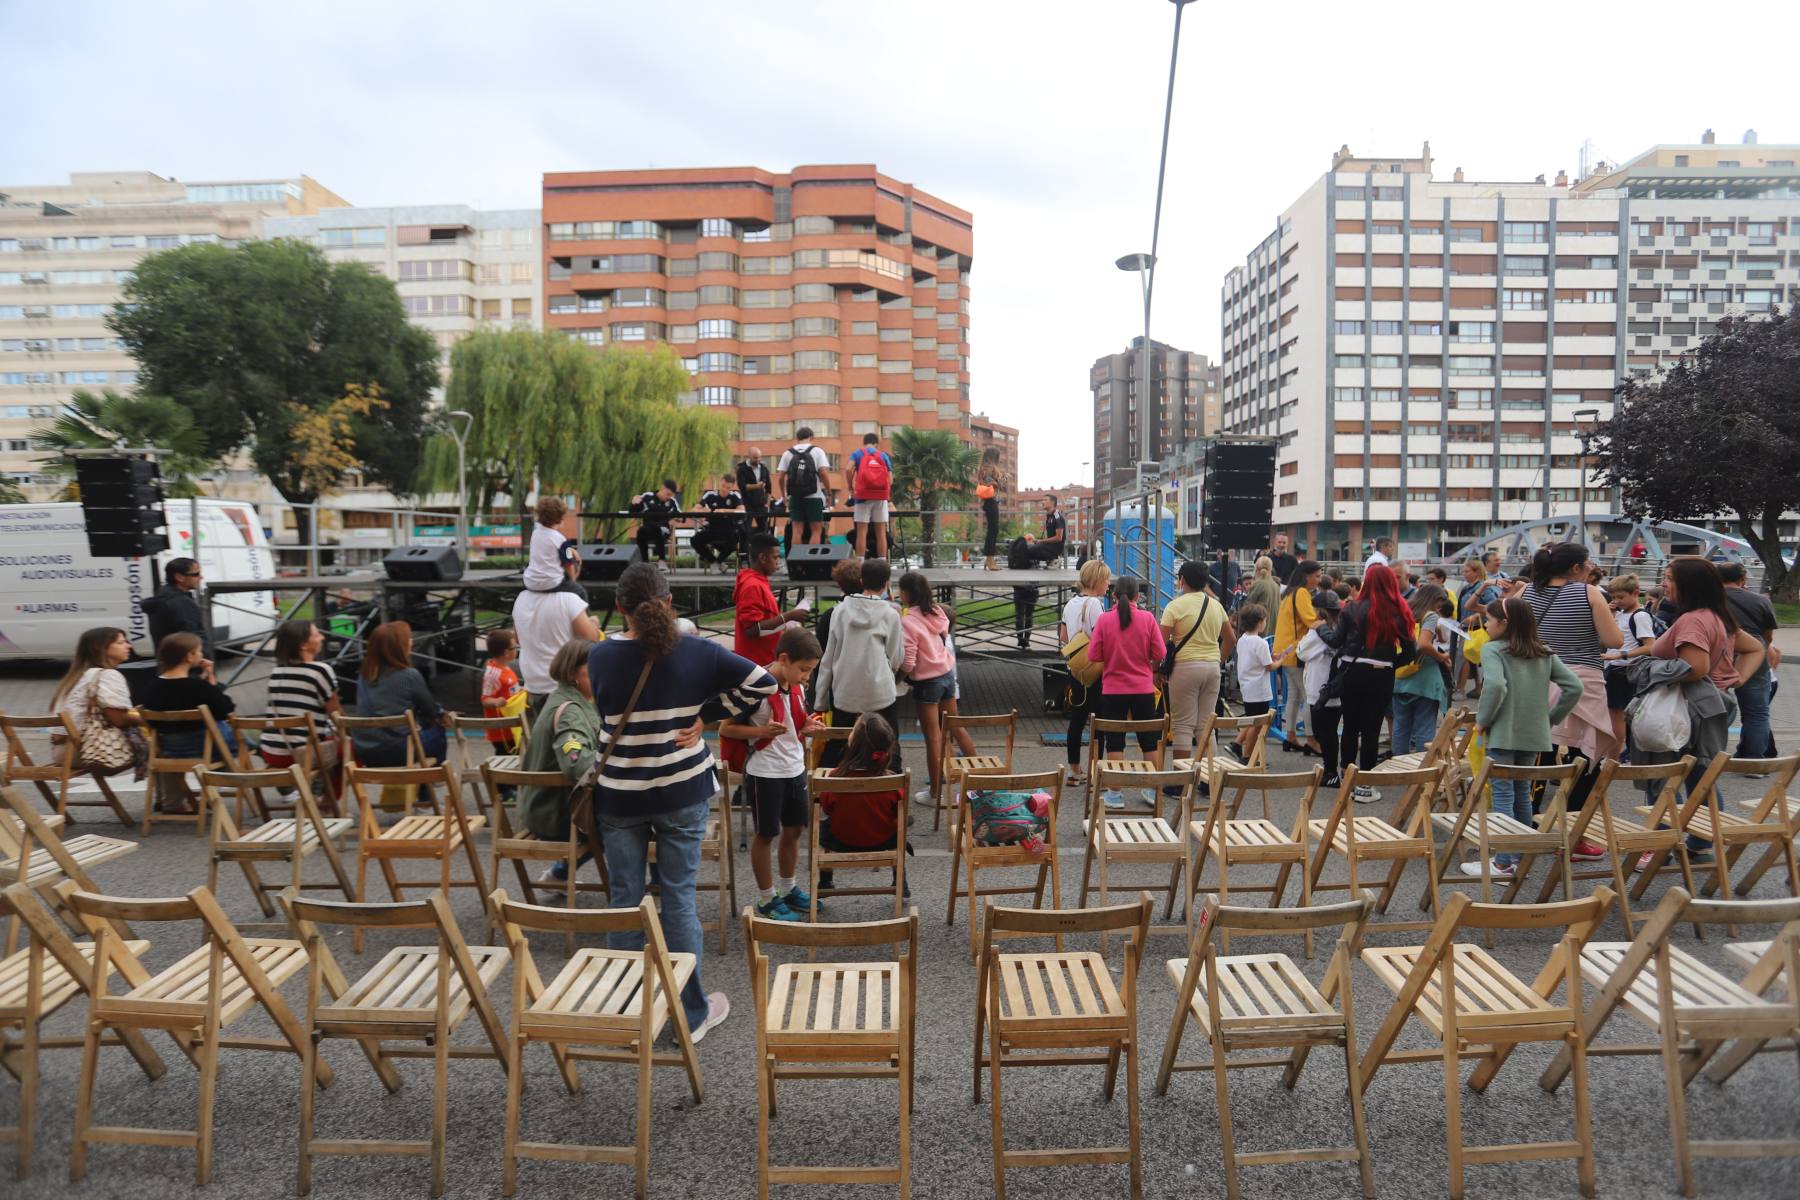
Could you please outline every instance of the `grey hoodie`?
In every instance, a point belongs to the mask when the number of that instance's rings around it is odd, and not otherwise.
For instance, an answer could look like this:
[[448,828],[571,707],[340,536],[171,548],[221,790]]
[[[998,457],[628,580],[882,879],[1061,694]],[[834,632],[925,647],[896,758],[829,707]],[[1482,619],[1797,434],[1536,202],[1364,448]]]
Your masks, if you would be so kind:
[[859,713],[879,711],[894,703],[897,697],[895,679],[903,658],[904,642],[898,609],[884,598],[861,594],[847,597],[832,611],[831,634],[816,679],[816,707]]

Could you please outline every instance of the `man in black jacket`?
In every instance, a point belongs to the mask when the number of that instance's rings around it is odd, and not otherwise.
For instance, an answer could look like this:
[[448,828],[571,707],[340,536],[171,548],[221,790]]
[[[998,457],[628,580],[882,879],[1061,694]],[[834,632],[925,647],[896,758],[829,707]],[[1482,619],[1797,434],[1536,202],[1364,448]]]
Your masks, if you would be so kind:
[[212,652],[209,633],[194,594],[201,582],[201,566],[194,558],[182,557],[170,561],[165,567],[165,583],[153,596],[140,601],[140,608],[147,619],[153,648],[158,646],[168,634],[178,632],[192,633],[200,638],[207,668],[211,666]]

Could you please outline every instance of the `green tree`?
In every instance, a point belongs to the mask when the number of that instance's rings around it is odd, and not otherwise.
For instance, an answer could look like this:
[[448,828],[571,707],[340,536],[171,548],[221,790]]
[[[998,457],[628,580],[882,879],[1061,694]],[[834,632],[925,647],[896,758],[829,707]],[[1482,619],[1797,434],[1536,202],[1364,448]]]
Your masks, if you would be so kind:
[[961,441],[951,428],[923,429],[905,426],[895,431],[891,443],[893,497],[910,501],[919,509],[924,566],[933,566],[938,514],[946,502],[966,504],[973,496],[973,477],[980,456],[973,446]]
[[62,494],[65,499],[79,498],[73,481],[75,462],[70,451],[108,449],[118,446],[162,448],[171,453],[159,461],[166,496],[187,498],[204,494],[195,476],[208,470],[214,462],[207,452],[207,438],[188,409],[168,397],[152,395],[123,395],[109,389],[98,395],[82,389],[73,393],[61,414],[50,424],[32,433],[33,447],[52,455],[45,462],[46,473],[70,479]]
[[1620,487],[1622,507],[1628,514],[1687,521],[1725,515],[1763,561],[1765,583],[1778,601],[1800,601],[1800,570],[1790,569],[1783,558],[1780,526],[1783,514],[1800,508],[1800,305],[1797,301],[1785,314],[1720,319],[1715,332],[1660,376],[1628,379],[1618,386],[1614,415],[1597,428],[1592,451],[1601,461],[1601,482]]
[[[677,357],[664,345],[647,352],[612,346],[598,352],[555,331],[514,330],[476,331],[453,347],[445,408],[472,414],[466,446],[468,492],[475,509],[491,507],[502,493],[523,515],[534,490],[577,495],[589,509],[623,509],[631,497],[670,476],[690,490],[726,464],[735,424],[729,414],[678,404],[690,378]],[[452,491],[456,486],[456,444],[446,433],[430,440],[412,489],[417,493]]]
[[[328,261],[319,249],[299,241],[247,241],[239,246],[191,245],[151,255],[142,260],[108,322],[139,363],[144,393],[169,396],[189,410],[206,438],[206,454],[215,460],[246,446],[255,464],[290,503],[309,504],[320,496],[318,473],[301,453],[306,441],[295,434],[308,415],[340,403],[349,385],[378,390],[382,402],[348,420],[349,450],[369,480],[403,492],[418,469],[431,390],[439,383],[437,348],[430,334],[409,323],[392,282],[358,263]],[[302,542],[311,540],[311,527],[303,511],[295,510]]]
[[28,502],[24,493],[12,479],[5,477],[0,477],[0,504],[20,504]]

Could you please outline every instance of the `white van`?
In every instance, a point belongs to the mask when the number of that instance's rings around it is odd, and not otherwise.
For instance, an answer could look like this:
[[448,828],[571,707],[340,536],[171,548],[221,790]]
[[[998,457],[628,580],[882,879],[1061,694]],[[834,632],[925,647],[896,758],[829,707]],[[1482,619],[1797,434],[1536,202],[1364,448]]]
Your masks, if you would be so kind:
[[[152,560],[90,557],[81,505],[71,502],[30,505],[0,505],[0,659],[68,658],[82,630],[109,625],[125,629],[139,655],[154,655],[148,624],[138,605],[161,585],[163,564],[177,557],[198,557],[205,578],[216,580],[274,579],[274,561],[255,508],[249,503],[201,499],[196,506],[185,499],[164,502],[170,549]],[[264,634],[274,626],[277,611],[272,591],[220,595],[212,613],[215,638],[237,638]],[[193,517],[199,517],[199,554],[193,554]]]

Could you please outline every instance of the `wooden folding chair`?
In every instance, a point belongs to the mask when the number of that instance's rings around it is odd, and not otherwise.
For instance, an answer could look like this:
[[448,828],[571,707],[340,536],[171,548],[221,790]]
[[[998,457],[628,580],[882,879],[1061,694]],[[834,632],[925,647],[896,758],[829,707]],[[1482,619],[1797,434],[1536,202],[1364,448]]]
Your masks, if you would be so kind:
[[[471,717],[452,712],[448,737],[453,745],[458,775],[465,788],[472,789],[476,798],[475,811],[481,812],[488,799],[488,790],[483,784],[481,767],[491,760],[500,769],[516,769],[520,766],[529,733],[527,718],[524,713],[500,717]],[[516,734],[512,750],[499,750],[505,743],[493,743],[486,735],[490,732],[510,732]],[[491,751],[484,760],[473,755],[468,744],[472,741],[489,746]]]
[[[1790,995],[1796,995],[1795,976],[1790,972],[1786,949],[1779,940],[1728,943],[1722,949],[1746,970],[1739,985],[1756,996],[1764,996],[1783,976]],[[1721,1086],[1757,1053],[1769,1046],[1768,1039],[1753,1037],[1740,1039],[1705,1070],[1707,1077]],[[1800,1049],[1800,1041],[1791,1040],[1786,1048]],[[1709,1055],[1716,1046],[1705,1050]]]
[[[224,863],[235,863],[242,871],[263,916],[286,928],[269,896],[289,886],[299,891],[328,889],[338,891],[346,901],[355,898],[352,883],[341,857],[339,841],[351,832],[355,823],[350,817],[324,818],[313,798],[307,779],[298,764],[282,769],[254,771],[224,771],[201,768],[197,774],[202,791],[213,808],[214,820],[211,838],[207,887],[216,894],[219,870]],[[239,792],[288,786],[295,789],[294,816],[270,819],[243,832],[224,801],[227,789]],[[303,882],[303,862],[315,852],[322,852],[332,872],[331,882]],[[281,884],[268,884],[261,875],[259,863],[287,863],[289,879]]]
[[[1463,763],[1475,729],[1475,714],[1463,707],[1452,707],[1441,718],[1431,742],[1425,750],[1392,756],[1371,769],[1362,773],[1366,776],[1380,776],[1395,771],[1415,770],[1434,766],[1447,761]],[[1468,781],[1458,780],[1460,784]]]
[[[529,771],[497,765],[498,755],[480,764],[479,773],[489,794],[488,806],[494,821],[490,845],[490,882],[502,889],[503,864],[511,863],[526,904],[538,904],[538,892],[561,893],[566,910],[576,909],[577,892],[609,894],[610,886],[603,856],[595,861],[599,882],[582,882],[577,878],[581,857],[585,852],[579,832],[572,825],[565,840],[541,839],[525,828],[514,828],[499,788],[506,786],[570,790],[573,784],[562,771]],[[560,885],[538,881],[531,873],[531,863],[551,864],[562,862],[567,875]],[[497,927],[491,909],[488,915],[489,941]],[[565,936],[568,954],[575,953],[573,933]]]
[[[1183,885],[1191,876],[1191,856],[1185,832],[1194,812],[1195,771],[1178,769],[1154,772],[1113,770],[1126,764],[1101,759],[1094,767],[1099,779],[1090,790],[1089,810],[1082,823],[1084,840],[1084,862],[1078,906],[1086,909],[1090,894],[1098,892],[1101,907],[1111,906],[1113,892],[1163,892],[1166,898],[1163,926],[1152,926],[1150,932],[1187,934],[1189,911]],[[1177,790],[1173,822],[1157,814],[1109,816],[1100,799],[1108,786],[1121,787],[1125,780],[1161,795],[1165,788]],[[1117,866],[1166,868],[1166,881],[1115,880],[1110,872]],[[1178,899],[1183,907],[1182,922],[1170,925]],[[1098,881],[1093,881],[1097,864]]]
[[[356,898],[359,905],[367,900],[366,879],[368,865],[372,859],[382,872],[391,898],[403,900],[402,887],[440,887],[447,893],[452,886],[470,886],[485,895],[486,885],[472,835],[487,823],[483,815],[466,816],[460,803],[460,784],[453,767],[446,764],[429,767],[372,768],[350,764],[345,767],[345,786],[357,804],[361,821],[357,849]],[[374,787],[378,796],[383,786],[399,786],[410,796],[416,788],[444,789],[437,815],[406,815],[384,828],[378,822],[367,788]],[[437,880],[402,881],[394,868],[400,860],[436,861],[440,870]],[[460,849],[469,866],[469,878],[453,879],[450,862]],[[360,954],[363,924],[355,925],[355,951]]]
[[[390,1093],[399,1091],[401,1081],[393,1057],[430,1057],[435,1067],[430,1141],[379,1139],[335,1140],[315,1137],[313,1090],[303,1086],[300,1100],[299,1193],[310,1192],[314,1156],[410,1155],[430,1158],[433,1198],[444,1193],[449,1058],[456,1057],[496,1058],[504,1069],[508,1063],[505,1030],[486,990],[509,962],[507,948],[466,945],[444,892],[436,889],[424,900],[369,904],[303,899],[289,889],[280,898],[302,952],[308,979],[303,1060],[310,1071],[322,1042],[334,1038],[355,1040]],[[348,983],[318,927],[332,925],[385,929],[427,929],[436,934],[433,945],[393,947],[354,983]],[[488,1046],[451,1046],[451,1036],[472,1010],[478,1015]],[[392,1046],[392,1041],[421,1042],[420,1046]]]
[[[1192,757],[1175,760],[1173,767],[1197,770],[1200,784],[1208,788],[1213,775],[1230,771],[1267,770],[1267,741],[1274,717],[1273,711],[1255,716],[1233,717],[1210,714]],[[1246,729],[1253,730],[1245,761],[1232,754],[1218,750],[1216,739],[1219,734],[1235,734]]]
[[[1684,836],[1674,825],[1674,813],[1680,802],[1678,793],[1695,761],[1690,754],[1671,764],[1625,765],[1612,758],[1603,759],[1586,806],[1567,816],[1566,841],[1572,846],[1583,839],[1604,845],[1608,862],[1603,868],[1584,870],[1571,867],[1571,881],[1602,879],[1612,882],[1626,936],[1634,937],[1634,922],[1645,914],[1632,912],[1631,902],[1641,897],[1653,877],[1667,870],[1679,870],[1688,893],[1694,893],[1694,880]],[[1655,788],[1651,818],[1641,823],[1615,813],[1610,793],[1614,783]],[[1546,903],[1561,877],[1560,863],[1545,880],[1536,901]],[[1627,876],[1638,873],[1636,885],[1627,893]],[[1638,864],[1648,855],[1650,861],[1641,871]]]
[[[1041,910],[988,906],[981,951],[974,1061],[974,1099],[980,1103],[982,1069],[990,1071],[994,1196],[1004,1200],[1007,1168],[1128,1163],[1131,1200],[1142,1199],[1139,1139],[1137,974],[1153,909],[1148,894],[1134,904],[1083,910]],[[1126,1146],[1006,1150],[1003,1126],[1002,1080],[1005,1067],[1104,1065],[1103,1097],[1111,1102],[1124,1056],[1128,1138]],[[1101,953],[1063,950],[1063,939],[1070,934],[1126,932],[1122,976],[1116,982]],[[1053,935],[1058,949],[1050,953],[1002,953],[995,943],[1006,938]]]
[[357,763],[353,733],[358,730],[404,730],[407,753],[405,766],[437,766],[436,760],[426,755],[416,719],[410,710],[399,714],[383,716],[358,716],[342,713],[333,714],[332,720],[340,741],[344,764],[348,766]]
[[[1493,856],[1501,852],[1519,856],[1500,902],[1511,903],[1519,893],[1538,855],[1552,857],[1552,877],[1561,880],[1564,898],[1568,900],[1573,842],[1568,829],[1568,802],[1573,789],[1588,765],[1579,756],[1568,762],[1545,766],[1499,764],[1489,755],[1464,795],[1456,812],[1431,814],[1426,828],[1433,841],[1440,832],[1446,838],[1441,858],[1434,852],[1434,889],[1471,878],[1460,871],[1459,850],[1475,850],[1482,870],[1478,878],[1482,903],[1493,901]],[[1493,779],[1506,779],[1544,790],[1545,800],[1533,823],[1523,823],[1510,814],[1492,810],[1487,800],[1488,786]]]
[[[741,914],[755,1006],[758,1095],[757,1200],[767,1200],[770,1184],[897,1184],[902,1200],[911,1196],[911,1127],[917,996],[918,911],[896,919],[864,923],[802,924],[759,919],[748,906]],[[894,1079],[898,1082],[898,1163],[893,1166],[779,1166],[771,1164],[770,1123],[775,1114],[779,1080],[821,1078]],[[883,946],[894,946],[893,959],[818,963],[811,960],[820,947]],[[807,947],[809,962],[779,962],[772,972],[765,947],[772,944]]]
[[[717,918],[710,921],[703,918],[699,922],[703,932],[717,932],[718,952],[724,954],[726,946],[726,934],[736,903],[735,861],[731,851],[731,797],[743,781],[743,776],[720,764],[719,769],[720,787],[713,797],[700,848],[700,861],[715,863],[714,877],[711,882],[697,878],[694,887],[698,912],[698,894],[712,892],[718,899]],[[654,864],[657,860],[657,845],[653,839],[647,847],[647,863]],[[646,891],[652,895],[660,895],[660,885],[652,879]]]
[[820,766],[828,745],[834,742],[847,743],[853,728],[852,726],[825,726],[820,728],[802,730],[801,734],[806,750],[806,765],[809,772],[816,769]]
[[[310,1040],[276,989],[306,967],[306,953],[299,942],[286,939],[244,939],[207,889],[199,886],[180,898],[142,899],[69,891],[63,900],[93,935],[95,946],[88,990],[90,999],[69,1166],[71,1183],[84,1178],[89,1144],[123,1144],[183,1147],[195,1151],[195,1183],[204,1185],[211,1179],[216,1086],[221,1048],[241,1048],[295,1053],[304,1062],[303,1089],[310,1098],[313,1083],[328,1087],[333,1077],[328,1064],[313,1062]],[[191,1131],[97,1126],[92,1123],[100,1050],[106,1032],[165,1029],[189,1050],[200,1071],[196,1129]],[[150,978],[145,978],[136,954],[108,923],[115,920],[148,923],[200,921],[203,944]],[[277,1038],[227,1037],[223,1031],[260,1007],[280,1030]],[[143,980],[122,996],[107,995],[105,981],[109,958],[130,981],[134,975]]]
[[[972,958],[979,953],[978,897],[1031,894],[1033,908],[1043,908],[1045,884],[1049,884],[1051,909],[1057,908],[1060,898],[1060,866],[1058,860],[1057,821],[1064,775],[1060,769],[1044,772],[983,777],[985,787],[1006,791],[1047,791],[1051,797],[1048,825],[1043,853],[1035,854],[1017,845],[988,845],[975,841],[972,827],[962,819],[972,812],[966,789],[959,793],[958,837],[953,854],[946,923],[953,926],[959,890],[966,894],[970,929],[970,949]],[[978,871],[1003,868],[1036,869],[1035,885],[980,887]],[[962,869],[967,868],[967,888],[962,885]]]
[[[62,817],[45,818],[16,788],[0,783],[0,886],[19,882],[34,890],[50,887],[67,878],[83,891],[96,889],[86,870],[137,851],[137,842],[91,834],[61,838],[51,821],[60,825]],[[4,953],[11,954],[16,947],[18,919],[9,920]]]
[[[1274,774],[1255,770],[1228,771],[1214,775],[1205,820],[1193,819],[1184,824],[1184,840],[1189,842],[1188,904],[1198,892],[1217,892],[1219,905],[1227,905],[1233,893],[1267,893],[1269,909],[1280,908],[1291,873],[1298,867],[1301,905],[1310,909],[1312,896],[1308,831],[1314,801],[1324,770],[1316,765],[1311,771]],[[1280,867],[1274,884],[1231,884],[1230,870],[1235,865]],[[1284,831],[1274,820],[1274,802],[1276,795],[1297,796],[1297,811],[1292,828]],[[1242,801],[1250,790],[1261,795],[1261,818],[1240,817]],[[1218,885],[1210,888],[1201,883],[1209,857],[1218,863]],[[1300,927],[1308,959],[1313,955],[1312,925]],[[1221,934],[1221,948],[1229,954],[1229,929]]]
[[[318,777],[319,783],[315,797],[322,812],[330,816],[341,815],[337,765],[326,768],[326,758],[313,717],[305,713],[286,717],[262,716],[246,716],[234,713],[226,719],[238,742],[237,771],[257,770],[252,755],[253,749],[260,753],[262,739],[272,732],[281,732],[286,745],[293,746],[299,740],[298,753],[290,756],[309,778]],[[259,792],[252,795],[252,803],[262,802],[266,808],[259,811],[259,818],[265,820],[275,813],[292,808],[278,799],[272,801]],[[250,737],[256,734],[255,745]]]
[[[934,811],[933,830],[937,831],[947,809],[952,826],[961,807],[954,800],[970,775],[1005,774],[1012,771],[1018,717],[1016,708],[1005,714],[985,715],[946,715],[941,718],[940,763],[933,798]],[[972,742],[981,737],[981,731],[1004,730],[1004,744],[1000,754],[956,755],[955,733],[960,730],[969,733]],[[952,827],[947,833],[948,848],[955,843],[956,831]]]
[[[234,760],[210,710],[204,708],[160,711],[139,708],[138,713],[143,720],[149,751],[141,836],[148,836],[153,822],[194,822],[196,837],[204,836],[207,828],[205,798],[188,785],[187,776],[202,767],[227,768]],[[173,756],[164,752],[162,741],[167,735],[159,732],[159,725],[196,724],[202,725],[201,753],[197,756]],[[195,800],[195,814],[164,813],[157,810],[158,794],[177,795]]]
[[[515,1195],[519,1158],[635,1166],[635,1197],[643,1200],[648,1188],[653,1067],[684,1067],[696,1104],[705,1098],[701,1070],[679,995],[698,966],[695,954],[669,952],[654,905],[647,897],[637,908],[570,911],[515,902],[498,889],[489,898],[493,918],[503,931],[513,964],[512,1031],[506,1045],[508,1075],[503,1156],[503,1196]],[[635,1145],[605,1146],[520,1141],[523,1055],[532,1041],[548,1044],[570,1095],[581,1089],[577,1060],[632,1064],[639,1068]],[[532,957],[526,933],[533,931],[589,934],[642,933],[645,948],[634,952],[586,947],[574,953],[546,986]],[[679,1053],[655,1054],[653,1044],[672,1019]]]
[[[39,1087],[40,1050],[80,1046],[82,1038],[41,1036],[40,1024],[79,994],[86,993],[94,984],[95,945],[92,941],[74,942],[30,887],[14,883],[0,893],[0,916],[26,926],[27,947],[0,959],[0,1066],[20,1081],[21,1092],[18,1125],[0,1129],[0,1139],[14,1142],[16,1175],[21,1181],[29,1176]],[[104,1044],[126,1046],[150,1080],[159,1078],[166,1069],[162,1061],[136,1029],[122,1029]],[[123,944],[133,959],[147,950],[150,942],[136,938]],[[10,1036],[15,1028],[21,1036],[17,1043]]]
[[[1393,812],[1407,814],[1401,827],[1379,817],[1356,815],[1352,794],[1361,773],[1354,764],[1345,768],[1342,783],[1327,818],[1308,820],[1307,834],[1314,848],[1310,869],[1310,892],[1346,890],[1353,896],[1362,890],[1380,888],[1375,912],[1386,913],[1409,861],[1421,861],[1428,880],[1420,908],[1429,906],[1434,921],[1382,922],[1378,927],[1385,930],[1430,929],[1439,915],[1439,895],[1433,876],[1433,846],[1426,822],[1437,795],[1446,785],[1452,766],[1444,762],[1436,767],[1386,774],[1383,783],[1403,789]],[[1346,858],[1348,874],[1347,882],[1321,882],[1325,864],[1333,854]],[[1385,879],[1364,879],[1360,871],[1363,861],[1387,862],[1388,872]]]
[[[58,815],[73,821],[69,808],[108,807],[124,827],[134,823],[104,776],[79,765],[80,734],[73,720],[65,714],[17,715],[0,712],[0,732],[4,732],[7,747],[4,768],[0,775],[12,783],[32,782]],[[71,799],[70,785],[76,777],[88,777],[97,786],[101,799]],[[41,737],[42,762],[33,757],[31,745]],[[129,772],[127,766],[118,773]]]
[[[1800,869],[1794,849],[1795,830],[1800,830],[1800,803],[1786,794],[1800,768],[1800,752],[1776,759],[1733,759],[1722,751],[1715,756],[1675,817],[1675,826],[1685,834],[1713,844],[1714,859],[1709,877],[1700,894],[1709,896],[1719,891],[1727,901],[1740,891],[1747,891],[1777,860],[1786,864],[1789,896],[1800,897]],[[1752,803],[1748,819],[1726,811],[1721,802],[1719,783],[1724,776],[1766,774],[1771,776],[1761,799]],[[1764,860],[1742,885],[1734,886],[1729,874],[1741,855],[1753,845],[1765,846]]]
[[[1167,972],[1180,990],[1156,1083],[1157,1095],[1166,1095],[1174,1071],[1212,1070],[1228,1199],[1239,1200],[1238,1165],[1269,1165],[1322,1161],[1358,1163],[1363,1197],[1373,1198],[1375,1190],[1358,1070],[1351,968],[1373,902],[1367,897],[1334,905],[1282,910],[1222,906],[1217,898],[1207,897],[1186,958],[1168,960]],[[1353,1145],[1247,1153],[1236,1152],[1228,1083],[1229,1067],[1284,1067],[1283,1085],[1292,1090],[1312,1047],[1337,1047],[1345,1056]],[[1344,927],[1319,990],[1285,953],[1223,956],[1214,947],[1214,933],[1303,934],[1310,948],[1313,930],[1336,925]],[[1205,1062],[1178,1062],[1181,1038],[1190,1018],[1209,1041],[1211,1053]],[[1287,1056],[1227,1061],[1230,1050],[1291,1047]]]
[[[1696,1195],[1694,1157],[1800,1157],[1800,1139],[1703,1141],[1690,1137],[1684,1089],[1708,1058],[1730,1039],[1756,1042],[1722,1073],[1726,1078],[1768,1038],[1785,1037],[1793,1047],[1800,1042],[1800,921],[1800,899],[1761,901],[1720,901],[1691,898],[1681,887],[1671,887],[1632,943],[1588,943],[1581,951],[1581,969],[1585,982],[1598,990],[1582,1018],[1588,1055],[1660,1053],[1663,1060],[1671,1137],[1679,1186],[1684,1196]],[[1740,983],[1671,944],[1674,926],[1685,921],[1700,924],[1781,924],[1781,930],[1761,956],[1774,967]],[[1615,1011],[1621,1008],[1659,1038],[1651,1045],[1594,1044],[1594,1039]],[[1571,1071],[1567,1052],[1559,1054],[1540,1080],[1546,1090],[1554,1090]],[[1775,977],[1784,969],[1789,980],[1785,1000],[1767,996]]]
[[[1092,797],[1101,793],[1094,780],[1097,763],[1110,761],[1115,771],[1138,771],[1153,772],[1163,770],[1172,738],[1173,718],[1169,714],[1160,717],[1138,720],[1109,719],[1096,716],[1091,722],[1087,764],[1087,800],[1091,806]],[[1103,745],[1107,733],[1120,733],[1126,736],[1125,755],[1141,754],[1142,750],[1136,741],[1139,733],[1155,733],[1158,739],[1156,748],[1147,759],[1128,757],[1117,760],[1108,760]],[[1153,811],[1160,809],[1156,793],[1152,791],[1150,806]]]
[[[809,805],[809,893],[812,903],[808,913],[808,922],[818,921],[818,901],[823,897],[892,895],[896,919],[904,912],[907,804],[911,793],[911,773],[857,777],[834,777],[827,768],[818,768],[806,776]],[[819,799],[821,795],[864,795],[898,791],[900,798],[896,809],[892,845],[884,849],[856,850],[829,850],[821,842],[821,829],[825,814]],[[832,886],[823,889],[819,881],[822,874],[840,869],[891,869],[893,876],[889,886],[838,886],[834,878]]]
[[[1482,904],[1470,901],[1465,893],[1452,893],[1424,946],[1364,948],[1360,957],[1397,997],[1362,1060],[1360,1074],[1365,1092],[1378,1069],[1389,1063],[1440,1061],[1443,1069],[1450,1197],[1462,1200],[1465,1163],[1511,1162],[1532,1159],[1577,1159],[1581,1194],[1596,1195],[1582,1003],[1581,950],[1613,901],[1604,884],[1589,897],[1547,905]],[[1471,1056],[1481,1061],[1467,1082],[1472,1091],[1482,1092],[1517,1045],[1528,1042],[1561,1042],[1570,1054],[1573,1072],[1573,1141],[1465,1147],[1461,1124],[1460,1059]],[[1467,929],[1558,929],[1566,931],[1534,980],[1527,985],[1481,947],[1454,940]],[[1393,1042],[1413,1016],[1440,1042],[1436,1048],[1395,1051]],[[1562,1004],[1551,998],[1564,988]]]

